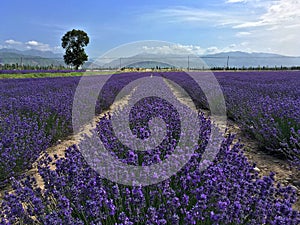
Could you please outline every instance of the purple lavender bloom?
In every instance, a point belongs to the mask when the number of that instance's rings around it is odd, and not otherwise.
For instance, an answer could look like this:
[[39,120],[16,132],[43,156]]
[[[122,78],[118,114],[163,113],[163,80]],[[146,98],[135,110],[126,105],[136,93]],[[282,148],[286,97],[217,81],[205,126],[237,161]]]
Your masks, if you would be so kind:
[[[292,208],[298,196],[293,188],[274,184],[274,174],[261,178],[257,173],[253,173],[253,166],[243,154],[243,146],[239,143],[233,144],[234,136],[230,135],[223,140],[219,153],[213,162],[201,160],[211,133],[211,121],[199,113],[200,129],[196,148],[189,162],[170,178],[154,185],[146,186],[128,186],[115,183],[101,176],[89,166],[76,145],[68,147],[63,158],[53,160],[45,154],[39,162],[38,170],[45,187],[39,188],[34,178],[11,179],[13,191],[5,194],[0,207],[1,211],[0,218],[1,224],[136,224],[296,224],[300,223],[300,213]],[[0,148],[4,160],[12,163],[3,169],[10,177],[19,161],[18,160],[33,151],[30,156],[38,157],[39,153],[38,147],[51,145],[55,137],[61,137],[57,132],[62,120],[61,130],[68,131],[67,125],[70,118],[70,99],[78,80],[70,78],[61,83],[68,88],[60,86],[56,79],[47,81],[31,80],[31,89],[26,91],[27,95],[23,96],[17,84],[9,81],[0,81],[6,90],[10,85],[14,91],[7,91],[5,97],[1,96],[0,106],[4,106],[3,121],[7,129],[3,131],[7,136],[1,135]],[[294,124],[292,120],[280,120],[285,117],[282,110],[274,110],[275,105],[279,103],[275,97],[281,98],[285,92],[297,97],[298,91],[288,91],[281,86],[282,94],[269,91],[281,87],[274,82],[258,74],[251,78],[243,74],[228,74],[232,77],[221,80],[226,74],[217,74],[227,93],[233,97],[227,97],[230,113],[236,110],[235,119],[245,126],[257,126],[256,130],[261,140],[278,137],[285,131],[283,127],[287,125],[292,138],[281,140],[286,153],[291,151],[285,146],[291,146],[298,151],[299,130],[295,127],[291,129]],[[160,148],[151,149],[140,155],[128,147],[122,146],[115,140],[110,125],[112,116],[106,115],[99,121],[96,134],[100,136],[107,147],[108,152],[124,162],[143,165],[154,164],[171,154],[178,141],[179,124],[168,117],[176,118],[176,112],[172,111],[165,120],[172,126]],[[142,114],[132,113],[131,125],[136,135],[143,139],[147,137],[147,123],[152,112],[148,100],[138,105],[146,111]],[[132,80],[133,74],[124,74],[120,80],[113,78],[102,93],[107,97],[106,101],[100,99],[97,107],[109,106],[118,90]],[[51,90],[50,86],[57,87],[52,93],[57,99],[48,98],[44,95],[37,95],[33,89],[38,84],[42,85],[41,89]],[[184,87],[188,88],[192,81],[186,81],[176,73],[164,75],[174,77]],[[239,86],[230,87],[228,82],[234,82],[245,85],[250,91],[243,95],[239,91]],[[165,101],[156,102],[157,112],[163,112],[168,106]],[[287,78],[277,77],[277,81],[286,82],[295,75],[286,73]],[[244,98],[249,97],[250,110],[242,103]],[[295,113],[288,110],[288,118],[298,119]],[[198,170],[204,162],[209,167],[204,171]],[[23,137],[35,134],[34,138],[22,141]],[[255,98],[263,105],[259,106],[252,105]],[[292,107],[292,101],[287,100],[284,107]],[[48,127],[45,121],[53,121],[53,127]],[[18,115],[10,115],[11,110],[17,110]],[[23,144],[30,144],[29,149],[22,149]],[[196,102],[205,102],[202,95]],[[297,109],[297,98],[292,108]],[[55,163],[55,170],[50,167],[51,163]],[[24,162],[26,168],[32,161]],[[45,138],[46,130],[51,138]],[[273,86],[268,92],[266,86]],[[95,78],[91,78],[91,88]],[[264,99],[257,98],[260,93]],[[262,78],[264,83],[258,83]],[[43,132],[38,132],[41,127]]]

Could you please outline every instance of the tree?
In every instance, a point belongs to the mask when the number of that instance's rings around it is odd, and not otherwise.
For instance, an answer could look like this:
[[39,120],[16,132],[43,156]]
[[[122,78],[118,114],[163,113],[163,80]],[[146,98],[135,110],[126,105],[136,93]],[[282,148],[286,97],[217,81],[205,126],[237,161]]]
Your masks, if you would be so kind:
[[70,65],[74,66],[77,70],[84,62],[88,60],[88,56],[85,52],[84,47],[88,45],[89,41],[89,37],[88,37],[87,33],[81,30],[77,30],[73,29],[72,31],[68,31],[62,38],[62,46],[66,51],[64,56],[64,60],[67,65]]

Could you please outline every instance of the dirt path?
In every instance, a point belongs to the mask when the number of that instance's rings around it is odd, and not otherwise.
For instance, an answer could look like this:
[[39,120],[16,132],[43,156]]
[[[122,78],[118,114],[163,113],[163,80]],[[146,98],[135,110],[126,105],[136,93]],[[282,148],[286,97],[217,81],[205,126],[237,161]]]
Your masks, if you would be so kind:
[[[258,142],[245,136],[238,125],[233,120],[227,120],[227,132],[230,133],[236,134],[235,141],[241,140],[240,141],[244,146],[244,153],[245,155],[251,163],[256,163],[256,171],[258,171],[261,177],[264,176],[268,176],[272,172],[276,173],[275,178],[277,183],[280,183],[285,186],[289,185],[296,189],[298,193],[298,201],[294,205],[294,209],[300,210],[300,188],[298,183],[299,181],[299,173],[292,169],[288,163],[262,151],[259,151]],[[193,109],[196,109],[193,102],[187,93],[183,92],[176,84],[165,79],[165,81],[179,101]],[[208,111],[202,110],[206,116],[208,115]]]
[[[59,160],[59,158],[63,158],[65,156],[65,152],[67,148],[73,145],[78,145],[82,140],[82,136],[86,134],[87,135],[91,135],[91,130],[95,129],[96,125],[99,121],[101,117],[102,117],[109,112],[114,112],[116,109],[121,108],[127,104],[131,94],[125,96],[121,99],[114,102],[114,103],[111,107],[95,117],[94,119],[83,127],[81,129],[77,134],[73,134],[69,136],[64,140],[59,142],[55,145],[51,147],[46,150],[47,154],[53,158],[51,159],[54,159],[54,155],[57,155]],[[41,158],[44,155],[41,155],[32,165],[31,169],[25,172],[25,175],[33,176],[36,180],[39,187],[43,189],[44,188],[44,184],[41,176],[39,175],[38,170],[38,162]],[[0,200],[3,198],[4,192],[8,191],[9,192],[13,189],[9,186],[4,189],[0,191]],[[55,169],[55,167],[52,163],[50,166],[51,169]]]
[[[244,146],[244,152],[249,161],[254,163],[255,162],[257,166],[256,170],[258,171],[261,176],[270,175],[268,174],[272,171],[276,173],[276,182],[280,182],[284,185],[290,185],[297,189],[299,198],[300,196],[300,187],[293,183],[294,180],[297,180],[294,173],[287,162],[276,158],[272,156],[258,150],[258,143],[254,140],[250,139],[244,135],[237,124],[230,120],[228,120],[227,126],[228,132],[236,134],[236,142],[239,138]],[[94,118],[94,120],[82,128],[82,129],[79,133],[69,136],[68,138],[54,146],[50,147],[47,152],[52,158],[55,153],[59,158],[64,157],[65,150],[72,145],[77,145],[81,142],[83,133],[89,135],[91,130],[95,128],[96,125],[100,118],[104,116],[108,112],[113,112],[118,108],[123,106],[127,104],[130,97],[130,94],[120,100],[116,101],[110,108]],[[196,109],[190,97],[174,84],[170,82],[165,79],[166,83],[177,98],[180,102],[188,106],[193,109]],[[37,166],[37,162],[33,163],[33,168],[26,172],[27,175],[31,175],[35,177],[39,185],[42,189],[44,187],[42,179],[38,172]],[[300,210],[300,199],[294,206],[295,209]],[[2,190],[0,194],[0,199],[2,198],[3,192]],[[208,111],[202,111],[207,115],[208,115]],[[51,168],[54,169],[54,166]]]

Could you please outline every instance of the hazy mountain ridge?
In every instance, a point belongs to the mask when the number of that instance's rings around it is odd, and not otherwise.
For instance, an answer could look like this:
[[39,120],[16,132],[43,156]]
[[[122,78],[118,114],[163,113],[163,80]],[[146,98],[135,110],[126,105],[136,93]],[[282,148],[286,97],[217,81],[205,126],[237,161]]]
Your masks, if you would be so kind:
[[[89,57],[90,60],[84,64],[83,68],[109,68],[132,67],[150,68],[153,67],[166,67],[168,64],[170,67],[189,68],[225,67],[226,67],[228,62],[228,67],[235,67],[239,68],[246,67],[278,67],[283,66],[287,67],[296,66],[300,66],[300,57],[294,57],[277,54],[267,53],[250,53],[238,51],[233,52],[225,52],[200,56],[189,54],[165,54],[143,53],[130,57],[125,57],[108,60],[100,62]],[[14,49],[4,49],[0,49],[0,64],[17,64],[46,66],[51,64],[56,66],[65,65],[63,59],[63,55],[49,51],[29,50],[22,51]]]
[[56,59],[64,57],[63,56],[63,54],[55,53],[54,53],[51,51],[43,51],[32,49],[23,51],[11,48],[2,48],[1,50],[0,48],[0,53],[13,53],[23,55],[30,56],[34,56],[46,58],[56,58]]
[[246,67],[277,67],[286,66],[284,67],[300,66],[300,57],[293,57],[276,54],[268,53],[252,53],[242,52],[236,51],[238,52],[225,52],[214,54],[204,55],[200,56],[189,54],[146,54],[144,53],[127,58],[115,59],[108,63],[95,62],[96,66],[100,66],[104,68],[134,67],[140,64],[143,65],[147,62],[152,65],[157,63],[158,66],[168,64],[173,67],[186,68],[199,68],[224,67],[235,67],[239,68]]
[[270,53],[256,53],[258,52],[251,53],[236,51],[238,52],[226,52],[214,54],[203,56],[203,60],[210,66],[215,66],[220,67],[227,66],[227,59],[228,61],[228,67],[236,67],[240,68],[245,67],[278,67],[283,66],[285,67],[300,66],[300,57],[286,56],[278,54]]
[[52,65],[57,66],[64,65],[63,56],[59,54],[54,53],[50,51],[28,50],[22,51],[14,49],[11,49],[4,48],[0,49],[0,64],[16,64],[21,65],[21,64],[25,65],[40,66],[47,66]]

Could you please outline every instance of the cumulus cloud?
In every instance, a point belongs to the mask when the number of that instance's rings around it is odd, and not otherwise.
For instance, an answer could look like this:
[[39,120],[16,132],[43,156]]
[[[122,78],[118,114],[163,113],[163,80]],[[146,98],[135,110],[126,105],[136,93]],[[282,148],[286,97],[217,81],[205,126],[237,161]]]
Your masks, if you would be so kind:
[[[300,55],[299,49],[300,45],[298,39],[300,35],[300,0],[276,0],[269,5],[265,8],[265,12],[261,15],[255,20],[246,20],[232,27],[239,31],[236,36],[241,37],[248,38],[248,40],[252,42],[252,46],[256,46],[257,49],[261,49],[263,51],[272,51],[281,54],[296,56]],[[250,34],[244,35],[246,33]]]
[[234,43],[227,46],[223,47],[212,46],[205,49],[205,54],[214,54],[224,52],[228,52],[241,51],[248,52],[250,53],[255,51],[249,46],[249,42],[241,42],[236,44]]
[[53,49],[51,48],[50,48],[49,44],[45,44],[34,40],[32,40],[25,43],[25,45],[26,45],[28,49],[33,49],[43,51],[50,51]]
[[177,54],[182,55],[193,54],[197,54],[201,55],[205,53],[205,49],[204,49],[199,46],[191,45],[173,44],[175,45],[171,45],[153,46],[143,46],[142,49],[145,53],[156,54]]
[[10,40],[6,40],[5,43],[5,44],[12,45],[21,45],[22,43],[23,42],[16,41],[12,39],[8,39]]
[[23,42],[11,39],[7,39],[9,40],[5,40],[3,45],[0,45],[0,48],[14,48],[18,50],[28,50],[33,49],[35,50],[46,51],[61,52],[62,50],[63,49],[59,46],[55,46],[53,47],[48,44],[43,43],[35,40],[30,40],[26,42]]
[[39,46],[37,45],[41,44],[36,41],[30,41],[26,42],[27,45],[32,46]]
[[234,43],[224,47],[211,46],[205,48],[200,46],[194,45],[186,45],[176,44],[172,45],[152,46],[143,46],[142,49],[144,53],[153,54],[162,54],[162,55],[166,54],[187,55],[195,54],[196,55],[201,55],[214,54],[223,52],[238,51],[245,51],[252,52],[252,49],[248,47],[249,42],[241,42],[243,43],[236,44]]
[[[249,43],[245,51],[252,50],[269,52],[274,51],[275,53],[295,56],[300,55],[300,45],[298,38],[300,35],[300,0],[224,0],[223,2],[228,8],[222,7],[217,10],[208,8],[169,7],[164,9],[160,9],[151,13],[150,18],[158,18],[158,22],[173,23],[178,27],[180,23],[184,25],[191,25],[192,28],[196,27],[210,29],[217,29],[222,28],[216,32],[222,32],[225,27],[232,35],[233,42],[247,42]],[[215,52],[219,50],[212,48],[210,49],[200,50],[204,52],[210,51]],[[228,49],[229,46],[223,48]]]
[[267,12],[259,17],[259,19],[255,21],[248,21],[234,26],[234,28],[251,28],[255,27],[268,26],[275,29],[278,28],[282,27],[291,26],[290,27],[299,25],[300,21],[300,1],[298,0],[278,0],[268,7]]

